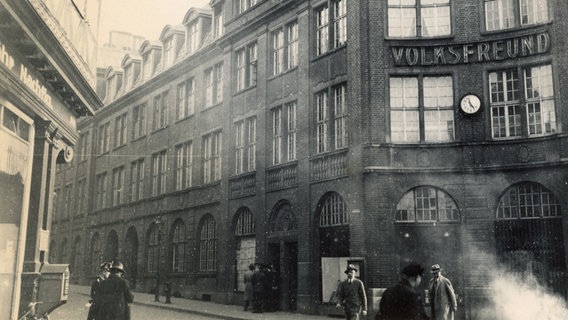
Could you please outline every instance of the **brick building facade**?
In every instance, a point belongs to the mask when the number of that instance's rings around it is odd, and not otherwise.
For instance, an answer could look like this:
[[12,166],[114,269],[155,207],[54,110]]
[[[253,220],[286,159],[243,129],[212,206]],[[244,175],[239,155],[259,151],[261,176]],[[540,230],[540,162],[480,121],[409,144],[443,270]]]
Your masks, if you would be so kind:
[[171,281],[180,295],[240,304],[243,273],[250,262],[272,263],[279,272],[281,309],[323,314],[347,262],[358,264],[374,309],[381,290],[397,281],[399,267],[413,260],[428,265],[440,263],[453,281],[460,303],[458,318],[483,319],[491,305],[491,285],[486,273],[504,269],[511,274],[533,274],[548,290],[566,296],[566,175],[566,138],[562,103],[566,98],[566,22],[556,18],[568,9],[562,0],[390,1],[214,1],[210,10],[190,8],[181,24],[165,26],[159,40],[142,44],[138,54],[126,55],[121,66],[108,68],[106,106],[93,117],[81,121],[77,161],[58,170],[58,204],[50,259],[71,262],[74,277],[85,284],[99,261],[119,258],[125,262],[127,277],[137,290],[151,290],[155,279]]

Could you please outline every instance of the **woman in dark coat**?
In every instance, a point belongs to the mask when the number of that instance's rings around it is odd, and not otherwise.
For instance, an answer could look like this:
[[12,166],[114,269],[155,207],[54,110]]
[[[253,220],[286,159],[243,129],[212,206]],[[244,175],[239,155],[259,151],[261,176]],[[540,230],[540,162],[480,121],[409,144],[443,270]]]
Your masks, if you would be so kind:
[[130,320],[130,312],[129,303],[133,302],[133,295],[126,280],[122,278],[124,271],[123,264],[115,260],[110,267],[110,274],[108,278],[100,284],[95,300],[97,306],[97,313],[95,317],[96,320]]

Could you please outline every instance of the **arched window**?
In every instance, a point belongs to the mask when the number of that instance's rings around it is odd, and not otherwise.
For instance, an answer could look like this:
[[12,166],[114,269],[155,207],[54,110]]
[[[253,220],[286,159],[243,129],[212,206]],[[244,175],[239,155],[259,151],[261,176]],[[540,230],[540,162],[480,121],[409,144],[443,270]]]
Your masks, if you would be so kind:
[[105,261],[112,261],[118,259],[118,235],[116,231],[115,230],[111,230],[108,235],[107,237],[106,244],[104,252],[104,257]]
[[148,233],[147,255],[146,259],[147,263],[147,272],[153,273],[158,271],[159,256],[160,246],[160,234],[158,224],[154,223],[153,222]]
[[253,214],[251,210],[247,208],[242,208],[237,212],[238,216],[237,221],[235,228],[235,236],[247,236],[255,234],[255,225],[254,218]]
[[396,208],[396,222],[430,223],[433,222],[456,222],[460,220],[458,207],[453,199],[445,192],[439,189],[431,187],[417,187],[406,193],[400,200]]
[[69,268],[70,266],[71,273],[78,275],[80,272],[81,250],[81,240],[80,236],[77,236],[74,241],[72,245],[72,254]]
[[236,218],[234,234],[235,236],[235,249],[236,273],[235,290],[241,292],[245,290],[244,274],[249,270],[248,265],[255,263],[256,251],[255,224],[253,212],[248,207],[242,207],[235,214]]
[[560,216],[560,206],[556,198],[546,189],[535,183],[524,183],[509,188],[501,198],[498,205],[496,219],[501,220],[515,219],[556,217]]
[[90,265],[91,265],[91,269],[90,269],[92,274],[96,274],[97,273],[99,264],[102,262],[102,248],[99,233],[95,233],[92,238],[91,243],[91,260],[92,258]]
[[172,238],[172,272],[185,272],[185,256],[186,240],[186,236],[185,225],[183,221],[179,220],[173,225]]
[[216,223],[213,217],[209,216],[204,218],[201,226],[200,236],[200,240],[199,271],[216,271],[216,256],[217,252],[216,247],[217,238],[216,229]]
[[349,219],[345,203],[340,195],[336,193],[331,193],[326,199],[321,208],[320,217],[320,227],[329,227],[347,225],[349,224]]
[[61,254],[59,262],[62,263],[69,263],[69,248],[67,238],[64,238],[61,247]]
[[557,198],[548,190],[539,184],[530,181],[511,186],[500,198],[496,211],[495,232],[496,250],[500,263],[506,267],[510,273],[525,277],[529,274],[535,277],[539,283],[558,293],[565,293],[565,284],[568,279],[565,257],[564,235],[561,208]]
[[350,243],[349,220],[349,216],[346,204],[341,195],[335,192],[331,192],[324,195],[318,203],[319,223],[319,241],[321,257],[345,257],[350,256]]
[[272,229],[271,231],[278,232],[283,232],[288,231],[297,230],[297,222],[295,216],[289,203],[285,203],[279,207],[273,222]]

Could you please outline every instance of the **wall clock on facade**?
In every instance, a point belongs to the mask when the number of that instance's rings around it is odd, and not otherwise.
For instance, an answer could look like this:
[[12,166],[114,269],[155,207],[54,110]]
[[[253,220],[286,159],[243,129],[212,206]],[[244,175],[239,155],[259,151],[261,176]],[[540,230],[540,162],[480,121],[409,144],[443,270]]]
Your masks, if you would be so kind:
[[468,94],[464,96],[463,96],[461,100],[460,101],[460,108],[465,114],[469,115],[473,115],[477,113],[481,110],[481,102],[480,98],[476,95],[472,94]]

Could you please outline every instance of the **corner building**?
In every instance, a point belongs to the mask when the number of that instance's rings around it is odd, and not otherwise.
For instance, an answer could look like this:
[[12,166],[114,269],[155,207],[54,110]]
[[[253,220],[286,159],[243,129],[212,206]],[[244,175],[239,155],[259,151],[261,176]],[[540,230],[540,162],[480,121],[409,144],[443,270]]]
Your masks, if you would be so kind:
[[[400,267],[412,261],[443,266],[459,297],[458,319],[483,319],[496,317],[491,300],[492,285],[486,274],[503,269],[509,274],[533,274],[547,290],[566,297],[566,170],[566,139],[562,101],[566,100],[566,22],[556,18],[568,12],[568,4],[562,1],[515,0],[261,1],[210,1],[211,9],[189,9],[181,24],[165,26],[159,40],[144,42],[137,54],[126,55],[120,66],[110,66],[106,73],[106,106],[93,117],[80,122],[79,154],[73,164],[60,167],[56,188],[60,189],[49,259],[71,263],[74,280],[86,284],[100,261],[118,258],[125,262],[127,278],[136,290],[151,291],[155,280],[170,281],[181,296],[242,304],[243,273],[251,262],[271,263],[278,272],[280,309],[307,313],[332,314],[330,300],[347,263],[357,264],[368,290],[372,313],[376,312],[381,290],[397,282]],[[427,273],[419,292],[425,293],[429,277]]]

